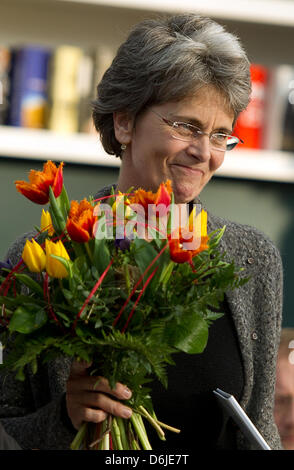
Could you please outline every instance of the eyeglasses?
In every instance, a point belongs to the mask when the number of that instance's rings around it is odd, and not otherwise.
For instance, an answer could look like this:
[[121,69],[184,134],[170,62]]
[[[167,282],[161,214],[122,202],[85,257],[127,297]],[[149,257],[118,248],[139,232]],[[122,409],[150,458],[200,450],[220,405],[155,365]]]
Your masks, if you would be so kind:
[[151,109],[150,111],[152,112],[162,119],[162,121],[172,128],[172,132],[171,134],[173,138],[179,140],[188,142],[198,138],[203,135],[207,135],[209,138],[211,149],[224,152],[229,151],[235,148],[238,143],[244,143],[242,140],[235,136],[229,135],[224,133],[220,133],[216,132],[209,134],[202,131],[193,125],[185,122],[171,121],[164,117],[158,113]]

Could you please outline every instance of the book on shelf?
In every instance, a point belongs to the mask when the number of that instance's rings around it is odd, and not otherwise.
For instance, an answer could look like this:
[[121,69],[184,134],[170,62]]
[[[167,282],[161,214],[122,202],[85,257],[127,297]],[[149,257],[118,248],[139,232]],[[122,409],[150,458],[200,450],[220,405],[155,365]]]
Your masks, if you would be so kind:
[[244,141],[242,148],[262,149],[264,146],[265,133],[264,135],[266,116],[265,110],[266,108],[266,101],[268,81],[268,68],[259,64],[251,64],[250,70],[252,85],[252,90],[249,103],[247,107],[238,117],[234,131],[235,134]]
[[48,65],[51,52],[46,48],[35,46],[28,46],[11,50],[10,86],[10,104],[7,121],[9,125],[36,128],[42,128],[45,126],[46,114],[48,107],[47,82],[48,78]]
[[[58,132],[73,133],[78,132],[91,133],[96,132],[92,120],[92,100],[96,97],[98,84],[112,61],[115,53],[112,47],[101,43],[96,47],[86,49],[74,46],[61,45],[53,49],[35,45],[16,47],[0,46],[0,124],[36,128],[45,128]],[[260,64],[251,64],[252,90],[251,99],[247,109],[240,114],[233,132],[244,141],[243,148],[281,150],[294,151],[294,65],[282,65],[270,68]]]
[[11,56],[10,49],[4,46],[0,46],[0,125],[6,124],[9,107],[9,92],[10,82],[9,77],[11,62]]
[[49,85],[50,103],[50,111],[48,123],[48,129],[58,132],[69,133],[77,132],[79,125],[79,101],[78,78],[80,64],[82,56],[82,52],[81,48],[72,46],[63,45],[56,48],[53,55],[50,67],[50,81]]
[[36,45],[7,47],[0,45],[0,125],[50,129],[55,132],[66,133],[84,132],[89,133],[96,132],[92,120],[92,101],[96,96],[97,85],[104,73],[111,63],[114,55],[113,49],[102,44],[95,47],[85,49],[80,47],[68,45],[61,45],[51,49]]
[[85,114],[85,117],[79,130],[84,131],[91,133],[96,133],[96,131],[92,119],[92,100],[96,98],[97,94],[97,85],[101,80],[105,72],[111,64],[115,54],[115,52],[112,47],[108,46],[109,45],[100,44],[96,49],[91,56],[93,60],[93,67],[92,88],[89,94],[88,99],[89,107],[87,108],[88,114],[88,119]]
[[91,102],[94,97],[95,75],[94,76],[95,66],[95,56],[94,51],[88,50],[83,52],[80,63],[78,74],[78,82],[79,104],[78,108],[79,112],[79,117],[78,128],[80,132],[91,133],[91,125],[92,121],[91,117],[92,113],[92,106]]

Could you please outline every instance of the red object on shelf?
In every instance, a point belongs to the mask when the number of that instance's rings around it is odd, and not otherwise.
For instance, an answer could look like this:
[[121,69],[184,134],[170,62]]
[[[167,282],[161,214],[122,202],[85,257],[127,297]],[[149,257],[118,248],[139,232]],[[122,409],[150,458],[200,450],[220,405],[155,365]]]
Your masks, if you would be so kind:
[[242,147],[258,149],[263,148],[265,115],[265,104],[268,73],[268,69],[262,65],[256,64],[252,64],[250,68],[252,84],[252,91],[249,105],[239,116],[233,133],[244,141]]

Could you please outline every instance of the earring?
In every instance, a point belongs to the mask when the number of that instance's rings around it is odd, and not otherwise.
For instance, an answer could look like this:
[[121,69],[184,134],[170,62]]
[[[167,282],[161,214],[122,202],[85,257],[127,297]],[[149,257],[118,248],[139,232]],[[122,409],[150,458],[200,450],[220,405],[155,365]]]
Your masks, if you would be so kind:
[[121,144],[121,149],[122,151],[126,150],[126,146],[127,148],[126,144]]

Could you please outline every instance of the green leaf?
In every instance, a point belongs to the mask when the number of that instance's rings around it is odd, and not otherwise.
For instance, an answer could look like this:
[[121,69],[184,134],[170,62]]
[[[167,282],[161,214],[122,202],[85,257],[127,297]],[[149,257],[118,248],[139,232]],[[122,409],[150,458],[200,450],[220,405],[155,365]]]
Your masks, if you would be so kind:
[[94,244],[94,248],[93,263],[96,268],[101,276],[109,264],[110,262],[110,253],[105,239],[99,239],[95,238]]
[[[141,274],[145,273],[144,272],[150,265],[158,254],[157,250],[153,247],[151,243],[147,242],[146,240],[137,238],[133,241],[134,251],[134,257]],[[142,284],[147,280],[150,275],[154,270],[157,266],[158,269],[154,277],[151,282],[148,286],[145,292],[153,292],[157,288],[159,284],[159,280],[163,270],[165,269],[166,264],[164,261],[164,253],[161,258],[161,262],[159,264],[158,258],[156,261],[145,275],[143,279]]]
[[57,199],[58,200],[56,200],[60,209],[61,210],[64,217],[66,219],[68,215],[70,209],[70,205],[68,197],[67,192],[64,186],[63,185],[61,193]]
[[226,228],[225,224],[221,229],[218,229],[211,233],[210,232],[209,245],[209,251],[216,248],[218,244],[219,244],[222,237],[223,236],[226,229]]
[[170,261],[165,267],[162,271],[161,274],[159,282],[162,282],[163,284],[167,284],[168,280],[169,280],[172,273],[173,269],[175,265],[175,263],[174,262],[170,260]]
[[28,334],[38,329],[44,325],[47,321],[47,316],[43,308],[35,304],[29,304],[22,306],[18,307],[12,316],[9,325],[9,331],[16,331],[24,334]]
[[190,312],[189,314],[185,313],[180,318],[176,318],[169,323],[165,333],[165,337],[170,345],[182,351],[190,354],[201,353],[205,349],[208,338],[208,327],[207,323],[199,313],[195,312]]
[[43,288],[35,281],[29,276],[25,274],[21,274],[15,273],[14,276],[22,283],[26,285],[29,289],[37,294],[39,294],[43,297],[44,296],[43,292]]
[[37,358],[35,357],[31,362],[30,364],[31,368],[33,374],[36,374],[38,367]]
[[52,219],[52,223],[55,230],[57,234],[60,234],[65,230],[66,222],[65,218],[62,213],[59,207],[55,197],[51,185],[49,188],[49,198],[50,202],[49,211]]
[[[151,263],[157,255],[157,252],[153,246],[149,243],[146,240],[137,238],[133,240],[133,245],[135,249],[134,256],[141,273],[142,274]],[[152,266],[156,266],[156,262],[155,264]]]
[[68,272],[71,277],[72,275],[72,264],[73,264],[71,260],[67,260],[64,258],[57,255],[55,255],[51,254],[51,257],[56,259],[59,260],[66,269]]

